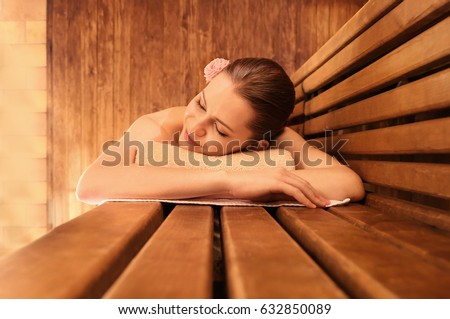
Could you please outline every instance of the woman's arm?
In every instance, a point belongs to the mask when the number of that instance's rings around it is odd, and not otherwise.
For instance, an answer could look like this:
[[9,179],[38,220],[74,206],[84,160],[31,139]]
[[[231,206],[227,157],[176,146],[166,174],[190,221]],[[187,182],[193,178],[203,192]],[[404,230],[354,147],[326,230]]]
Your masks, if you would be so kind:
[[86,203],[97,204],[107,199],[121,198],[136,199],[142,198],[165,199],[176,199],[202,197],[223,198],[236,198],[256,200],[271,200],[275,194],[283,194],[300,202],[310,207],[327,205],[326,199],[313,189],[301,178],[284,168],[233,172],[217,171],[179,167],[175,168],[146,165],[139,162],[140,153],[148,154],[149,150],[152,146],[149,140],[157,141],[161,140],[161,128],[152,116],[144,116],[136,121],[117,145],[111,145],[86,170],[81,177],[77,189],[77,197]]
[[152,166],[147,163],[147,155],[152,153],[153,142],[169,141],[171,137],[159,123],[163,122],[164,118],[171,116],[170,112],[175,110],[168,109],[164,111],[143,116],[135,121],[118,143],[108,146],[96,160],[88,167],[80,178],[77,188],[77,198],[86,203],[96,204],[106,199],[123,198],[133,199],[146,198],[162,198],[166,199],[187,198],[209,195],[218,195],[226,191],[224,172],[217,172],[187,169],[182,167],[176,168]]
[[333,157],[307,143],[302,137],[290,128],[286,128],[282,134],[277,139],[277,144],[289,151],[293,155],[296,165],[296,175],[310,183],[311,186],[319,191],[326,197],[330,199],[343,200],[341,199],[349,198],[353,201],[361,200],[364,196],[364,188],[360,177],[347,166],[340,163]]

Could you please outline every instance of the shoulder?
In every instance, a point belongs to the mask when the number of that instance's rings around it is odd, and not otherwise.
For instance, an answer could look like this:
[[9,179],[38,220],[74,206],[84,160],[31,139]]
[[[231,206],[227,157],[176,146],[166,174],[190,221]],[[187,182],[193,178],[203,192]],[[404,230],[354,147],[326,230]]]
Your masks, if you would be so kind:
[[142,138],[162,140],[172,137],[174,132],[181,130],[183,124],[183,120],[185,109],[183,106],[176,106],[152,113],[146,114],[136,119],[129,129],[130,134],[135,136],[135,138]]

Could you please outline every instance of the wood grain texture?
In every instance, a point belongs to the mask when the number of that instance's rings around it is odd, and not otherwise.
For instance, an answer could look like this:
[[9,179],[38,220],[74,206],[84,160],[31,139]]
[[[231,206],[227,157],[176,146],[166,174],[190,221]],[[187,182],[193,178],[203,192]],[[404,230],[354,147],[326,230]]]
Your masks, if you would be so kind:
[[[327,61],[379,19],[383,15],[400,2],[399,0],[379,1],[369,1],[355,14],[350,19],[346,18],[348,10],[342,4],[339,0],[328,1],[329,5],[328,17],[325,17],[325,20],[329,19],[329,33],[331,37],[328,42],[318,41],[325,45],[319,44],[318,50],[291,76],[291,80],[296,84],[301,83],[305,78],[316,70]],[[323,10],[324,1],[318,2],[319,12]]]
[[[303,85],[305,92],[310,93],[327,84],[344,73],[358,68],[359,66],[368,64],[367,61],[373,61],[412,36],[416,34],[419,29],[424,27],[431,21],[435,20],[440,16],[445,16],[450,9],[450,5],[447,0],[418,2],[413,0],[406,0],[386,14],[372,26],[357,38],[332,57],[322,66],[303,81]],[[388,2],[384,0],[384,5],[389,6]],[[358,21],[365,21],[361,17]]]
[[105,298],[123,298],[127,299],[144,298],[212,298],[213,277],[213,212],[212,207],[204,206],[185,206],[177,205],[164,222],[106,294]]
[[[448,89],[448,83],[450,83],[450,69],[446,69],[442,71],[421,79],[398,87],[394,89],[357,102],[340,109],[325,114],[309,120],[305,122],[305,135],[323,132],[324,129],[329,130],[337,129],[376,122],[384,120],[428,111],[432,111],[447,108],[450,104],[450,92]],[[293,114],[301,113],[293,111]],[[311,100],[305,103],[311,103]]]
[[450,198],[450,165],[430,163],[414,163],[400,162],[353,160],[348,161],[350,166],[363,180],[367,182],[408,191],[416,192],[447,199]]
[[422,223],[403,216],[386,213],[364,205],[353,204],[349,206],[339,207],[332,207],[328,211],[333,214],[348,221],[366,231],[372,233],[377,236],[402,249],[410,251],[423,259],[423,260],[447,270],[450,271],[450,232],[441,231]]
[[395,245],[389,244],[386,240],[353,225],[321,209],[300,209],[283,207],[277,210],[277,217],[283,225],[296,239],[333,277],[352,297],[365,298],[448,298],[449,293],[450,278],[448,271],[427,262],[413,254]]
[[320,143],[324,145],[326,150],[332,150],[333,145],[337,145],[341,141],[347,141],[338,151],[343,154],[418,154],[422,153],[427,154],[446,153],[450,153],[450,144],[448,138],[450,135],[450,117],[445,117],[431,120],[364,131],[326,137],[315,139]]
[[450,54],[450,49],[447,44],[450,42],[450,35],[447,31],[450,27],[450,18],[447,18],[397,48],[363,69],[347,78],[331,88],[318,95],[305,110],[305,114],[308,115],[325,110],[333,106],[344,102],[356,97],[390,85],[402,78],[406,78],[425,70],[430,69],[444,62]]
[[185,105],[204,87],[203,68],[211,60],[216,57],[235,59],[246,56],[261,56],[276,59],[290,74],[310,57],[327,38],[362,6],[364,1],[298,1],[288,0],[266,1],[244,0],[223,1],[195,0],[184,1],[180,0],[155,1],[145,0],[89,0],[77,1],[53,0],[49,2],[48,38],[52,48],[49,54],[51,105],[48,124],[52,127],[50,143],[52,148],[50,166],[52,186],[49,190],[52,201],[49,206],[53,224],[58,225],[76,216],[90,207],[78,203],[75,197],[76,183],[83,170],[100,154],[103,143],[120,137],[133,121],[141,115],[179,105]]
[[346,296],[313,261],[284,231],[263,208],[257,207],[250,208],[240,207],[223,207],[221,213],[221,218],[223,238],[223,245],[227,282],[227,289],[231,298],[342,298]]
[[450,232],[450,214],[446,211],[434,208],[416,203],[412,203],[407,201],[379,194],[368,194],[366,197],[365,204],[378,210],[392,214],[396,214],[410,218],[445,231]]
[[304,115],[305,102],[303,101],[301,101],[296,103],[294,109],[289,118],[291,120],[302,115]]
[[103,294],[162,222],[163,218],[162,207],[160,203],[106,203],[77,218],[54,229],[43,237],[0,261],[0,276],[2,284],[0,288],[0,298],[98,298]]
[[306,95],[304,92],[302,87],[302,83],[301,83],[296,86],[295,87],[295,97],[296,101],[301,101],[305,99]]

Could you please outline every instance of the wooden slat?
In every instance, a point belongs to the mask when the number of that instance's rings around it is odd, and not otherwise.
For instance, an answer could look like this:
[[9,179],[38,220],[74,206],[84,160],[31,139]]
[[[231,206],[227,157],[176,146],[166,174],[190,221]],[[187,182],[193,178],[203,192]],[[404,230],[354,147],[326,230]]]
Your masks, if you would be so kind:
[[43,237],[0,261],[0,298],[99,298],[116,278],[161,223],[163,218],[162,207],[160,203],[106,203],[54,229]]
[[424,261],[410,252],[389,243],[385,240],[363,230],[321,209],[301,209],[284,207],[277,210],[277,217],[283,225],[296,239],[326,270],[332,274],[334,279],[344,287],[351,296],[362,298],[391,298],[395,297],[408,298],[448,298],[450,294],[450,277],[449,272]]
[[208,298],[212,298],[213,234],[213,209],[208,206],[184,206],[178,205],[170,214],[159,229],[146,244],[128,267],[106,294],[105,298]]
[[450,152],[450,145],[448,137],[450,136],[450,117],[384,128],[321,138],[315,139],[320,144],[326,144],[326,149],[331,151],[333,144],[337,146],[339,140],[348,141],[338,151],[343,154],[405,154],[426,153],[430,154],[435,153],[446,153]]
[[443,198],[450,198],[450,165],[442,164],[414,163],[398,162],[376,161],[352,160],[348,162],[350,166],[364,181],[375,184],[413,192],[421,193]]
[[447,59],[450,54],[450,48],[448,44],[450,41],[450,33],[446,31],[450,28],[450,17],[449,17],[412,39],[370,65],[331,88],[311,100],[311,104],[306,106],[305,114],[308,115],[325,110],[335,105],[365,93],[371,92],[377,89],[393,84],[403,77],[408,77],[414,73],[418,73],[425,69],[429,69]]
[[235,207],[237,208],[223,207],[221,214],[221,218],[223,237],[223,245],[229,297],[234,298],[340,298],[345,296],[342,292],[330,279],[312,260],[285,232],[270,216],[263,208]]
[[424,260],[436,265],[450,272],[450,232],[441,231],[427,225],[399,215],[394,215],[377,210],[364,205],[353,204],[348,206],[330,208],[329,211],[335,215],[346,220],[355,225],[403,249],[406,249],[419,256]]
[[75,64],[68,64],[69,57],[67,45],[56,45],[61,44],[72,43],[69,39],[69,2],[65,1],[50,1],[52,17],[49,21],[48,41],[51,46],[51,52],[49,52],[51,59],[49,63],[52,71],[51,80],[52,87],[49,93],[48,99],[51,103],[48,109],[49,119],[49,141],[43,145],[42,140],[38,149],[45,155],[47,151],[45,147],[49,144],[48,162],[49,164],[49,180],[51,189],[49,205],[49,211],[52,212],[50,223],[55,227],[68,219],[68,196],[60,195],[68,191],[68,164],[66,160],[67,153],[69,152],[66,141],[66,134],[61,134],[61,132],[68,132],[68,106],[69,92],[64,84],[68,78],[68,66],[72,68],[76,67]]
[[124,0],[116,0],[114,7],[114,48],[113,97],[113,122],[108,124],[113,125],[114,138],[119,139],[134,119],[130,119],[131,81],[131,41],[132,39],[131,30],[133,19],[131,15],[131,6],[136,5]]
[[387,1],[383,0],[371,0],[365,5],[347,22],[306,62],[290,77],[294,84],[298,84],[310,74],[322,65],[345,46],[363,32],[382,16],[401,1],[395,0],[391,0]]
[[115,43],[114,32],[114,2],[107,0],[99,0],[97,3],[98,17],[97,28],[98,28],[97,51],[97,91],[95,104],[96,124],[96,142],[93,147],[94,154],[90,154],[96,158],[98,151],[102,149],[102,146],[105,141],[109,141],[120,136],[114,136],[114,128],[112,123],[114,122],[114,67],[114,59],[115,55],[114,48]]
[[445,211],[416,203],[414,203],[399,199],[377,194],[367,194],[365,204],[381,211],[392,214],[397,214],[405,216],[446,231],[450,233],[450,214]]
[[304,108],[305,102],[303,101],[301,101],[296,103],[293,111],[289,117],[289,120],[291,120],[295,118],[304,114]]
[[446,0],[425,1],[405,0],[383,17],[370,28],[360,36],[334,56],[315,72],[305,79],[303,83],[304,89],[308,94],[327,84],[350,69],[354,69],[368,61],[372,60],[398,45],[408,37],[414,34],[420,28],[439,17],[445,15],[450,9],[450,3]]
[[302,88],[302,84],[301,83],[296,86],[295,87],[295,97],[296,101],[301,101],[305,99],[305,94]]
[[438,110],[450,106],[450,90],[448,90],[448,83],[450,83],[450,69],[449,68],[424,78],[372,97],[358,102],[337,110],[312,119],[305,122],[305,135],[319,133],[326,129],[330,130],[354,126],[393,118],[428,111]]

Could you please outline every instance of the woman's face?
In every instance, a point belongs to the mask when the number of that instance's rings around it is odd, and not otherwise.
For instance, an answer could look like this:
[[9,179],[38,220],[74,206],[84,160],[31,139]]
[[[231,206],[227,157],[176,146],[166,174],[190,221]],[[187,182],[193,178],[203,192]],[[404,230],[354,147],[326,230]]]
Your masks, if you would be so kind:
[[208,155],[222,155],[241,150],[250,145],[252,133],[247,126],[255,117],[255,113],[249,104],[242,98],[234,92],[234,87],[232,82],[228,75],[220,73],[189,103],[186,109],[183,126],[179,139],[179,146],[190,150]]

